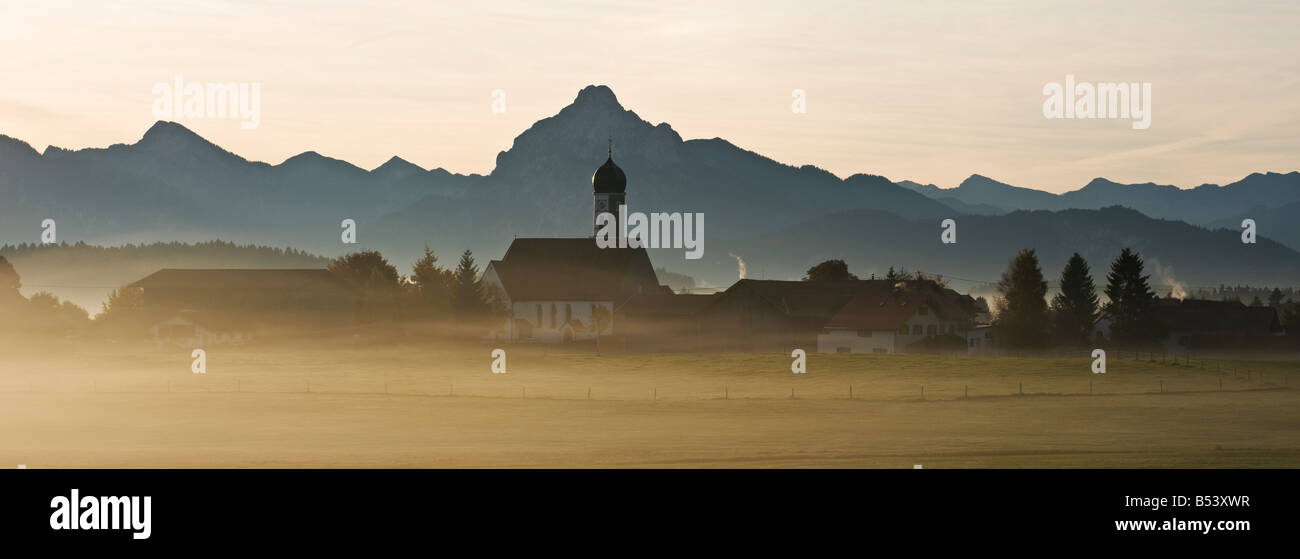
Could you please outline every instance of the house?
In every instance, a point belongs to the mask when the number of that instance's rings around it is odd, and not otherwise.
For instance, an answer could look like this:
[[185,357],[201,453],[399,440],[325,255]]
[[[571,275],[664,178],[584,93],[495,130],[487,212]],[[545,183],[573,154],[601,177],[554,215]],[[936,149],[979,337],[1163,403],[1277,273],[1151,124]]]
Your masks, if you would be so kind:
[[1263,349],[1279,341],[1269,339],[1285,335],[1275,308],[1265,306],[1255,307],[1245,305],[1238,301],[1183,300],[1166,298],[1160,300],[1157,309],[1157,316],[1169,329],[1169,333],[1161,343],[1168,351],[1195,349]]
[[869,280],[851,299],[828,320],[817,338],[817,351],[824,353],[897,353],[909,350],[936,350],[945,347],[962,347],[966,346],[965,333],[972,325],[975,312],[973,302],[933,282],[916,280],[897,282]]
[[965,331],[965,336],[967,348],[967,352],[974,354],[988,352],[996,347],[994,335],[994,328],[988,324],[977,324]]
[[156,322],[148,330],[150,339],[160,347],[170,345],[189,348],[223,346],[239,346],[254,339],[254,330],[251,322],[230,313],[180,311]]
[[631,297],[626,303],[616,308],[615,316],[620,325],[620,332],[616,337],[618,346],[625,351],[651,353],[690,352],[700,350],[700,341],[703,337],[703,327],[698,318],[699,313],[713,303],[721,295],[717,294],[677,294],[665,287],[658,290]]
[[508,316],[499,333],[509,341],[569,342],[612,335],[616,329],[614,309],[636,295],[660,290],[648,253],[642,248],[599,248],[593,238],[520,238],[513,241],[503,258],[489,263],[482,280],[485,289],[508,309]]
[[481,281],[488,296],[505,305],[508,317],[492,336],[510,341],[571,342],[614,335],[618,329],[617,309],[633,297],[662,291],[645,248],[602,248],[596,244],[595,235],[601,214],[619,215],[619,207],[625,205],[626,175],[612,160],[612,146],[606,162],[595,171],[592,178],[593,202],[593,236],[584,238],[515,238],[501,259],[490,261]]
[[973,300],[928,280],[911,280],[896,282],[888,280],[812,281],[745,280],[735,283],[697,314],[702,329],[699,341],[702,349],[727,352],[770,351],[788,352],[796,348],[829,352],[894,352],[919,349],[918,342],[924,344],[942,335],[962,333],[975,313]]
[[140,315],[149,325],[150,335],[159,343],[188,341],[195,339],[236,342],[249,340],[255,332],[265,332],[272,329],[312,329],[349,328],[354,326],[360,295],[324,269],[168,269],[160,270],[127,286],[141,289],[143,307]]

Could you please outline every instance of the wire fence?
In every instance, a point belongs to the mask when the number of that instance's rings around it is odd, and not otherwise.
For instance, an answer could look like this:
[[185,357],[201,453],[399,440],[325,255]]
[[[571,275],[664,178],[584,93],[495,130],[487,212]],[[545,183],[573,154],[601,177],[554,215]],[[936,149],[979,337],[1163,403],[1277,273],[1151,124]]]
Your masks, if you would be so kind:
[[214,394],[423,397],[428,398],[471,398],[573,401],[669,401],[783,400],[889,402],[940,402],[1000,398],[1115,396],[1147,396],[1291,390],[1289,376],[1275,373],[1272,378],[1263,372],[1234,370],[1212,375],[1199,375],[1189,378],[1130,377],[1118,382],[1103,378],[1069,380],[1058,378],[982,379],[976,382],[923,382],[884,381],[799,383],[723,384],[708,389],[696,383],[637,386],[563,383],[483,382],[449,380],[370,382],[333,379],[265,379],[198,375],[184,380],[122,381],[100,378],[12,381],[0,382],[0,394]]

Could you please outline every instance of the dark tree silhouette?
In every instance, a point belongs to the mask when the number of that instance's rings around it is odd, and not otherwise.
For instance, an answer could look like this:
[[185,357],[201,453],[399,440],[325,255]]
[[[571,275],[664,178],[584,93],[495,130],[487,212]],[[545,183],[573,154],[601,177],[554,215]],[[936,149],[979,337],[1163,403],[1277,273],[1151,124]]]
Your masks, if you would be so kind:
[[1155,342],[1165,335],[1166,330],[1159,320],[1157,314],[1158,299],[1148,282],[1149,275],[1143,275],[1144,263],[1140,256],[1126,247],[1112,264],[1105,292],[1110,301],[1104,308],[1111,321],[1111,339],[1123,345],[1140,345]]
[[423,256],[413,265],[410,279],[417,294],[419,303],[427,309],[432,308],[445,308],[450,306],[452,289],[455,281],[455,272],[437,265],[438,259],[434,252],[426,245]]
[[485,310],[487,306],[483,296],[480,281],[478,274],[479,270],[470,250],[465,250],[462,254],[454,273],[454,279],[452,299],[456,309],[463,313],[476,313]]
[[329,270],[343,281],[355,287],[370,290],[395,290],[398,285],[398,271],[377,251],[363,251],[349,254],[334,260],[329,266]]
[[831,259],[820,263],[808,269],[805,276],[801,279],[805,281],[836,281],[857,280],[858,277],[850,273],[845,262],[839,259]]
[[143,308],[143,291],[139,288],[122,286],[115,289],[110,293],[106,302],[101,303],[102,313],[95,319],[99,321],[113,320],[118,317],[127,316]]
[[331,262],[328,270],[346,284],[358,290],[360,297],[360,316],[370,320],[380,319],[389,320],[396,316],[398,310],[399,276],[397,270],[377,251],[363,251],[346,255]]
[[1085,259],[1075,252],[1067,263],[1061,274],[1060,284],[1061,292],[1054,297],[1051,304],[1055,323],[1055,330],[1060,340],[1071,345],[1088,343],[1099,313],[1099,301],[1089,267]]
[[5,257],[0,256],[0,306],[5,306],[19,304],[23,298],[19,291],[21,284],[20,276],[15,269]]
[[1001,343],[1007,347],[1016,348],[1037,347],[1045,344],[1050,327],[1046,299],[1047,285],[1043,277],[1034,249],[1024,249],[1014,258],[997,285],[1002,296],[999,302],[999,310],[996,322]]

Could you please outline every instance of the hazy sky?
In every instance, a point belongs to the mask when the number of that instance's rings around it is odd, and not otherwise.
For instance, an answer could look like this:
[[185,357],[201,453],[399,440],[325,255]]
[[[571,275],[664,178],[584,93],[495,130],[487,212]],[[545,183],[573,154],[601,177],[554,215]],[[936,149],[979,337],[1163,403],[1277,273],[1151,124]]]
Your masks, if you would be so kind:
[[[261,82],[261,126],[243,131],[236,120],[179,120],[189,128],[243,157],[275,163],[309,149],[371,169],[396,154],[421,166],[482,173],[491,171],[496,154],[531,123],[559,111],[586,84],[610,85],[624,105],[652,123],[669,122],[685,139],[721,137],[787,164],[815,164],[843,177],[860,171],[952,187],[974,172],[1018,185],[1063,192],[1096,177],[1187,186],[1230,182],[1254,171],[1300,170],[1300,2],[1007,2],[617,2],[216,2],[0,1],[0,133],[26,140],[39,150],[50,144],[72,149],[136,141],[153,122],[153,85],[183,74],[188,82]],[[1153,86],[1150,129],[1132,130],[1129,120],[1050,120],[1043,117],[1044,84],[1063,81],[1068,73],[1081,82],[1147,82]],[[807,113],[791,112],[791,91],[807,91]],[[492,113],[492,90],[506,91],[506,113]]]

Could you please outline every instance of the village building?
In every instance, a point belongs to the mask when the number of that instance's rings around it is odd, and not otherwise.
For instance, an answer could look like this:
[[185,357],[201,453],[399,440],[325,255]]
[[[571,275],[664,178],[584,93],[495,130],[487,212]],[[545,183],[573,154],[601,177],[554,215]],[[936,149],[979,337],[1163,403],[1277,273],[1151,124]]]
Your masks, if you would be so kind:
[[625,198],[626,175],[612,160],[612,151],[608,159],[593,175],[593,236],[584,238],[516,238],[501,259],[491,261],[484,272],[482,283],[486,292],[505,306],[509,316],[493,335],[509,341],[570,342],[613,336],[617,330],[616,310],[634,296],[662,291],[645,248],[600,248],[595,241],[595,215],[608,212],[617,213]]
[[957,349],[966,347],[965,333],[973,324],[973,301],[964,301],[963,297],[932,282],[912,280],[894,283],[887,281],[871,281],[828,320],[817,340],[818,351],[824,353],[899,353],[903,351]]
[[127,286],[140,289],[142,296],[141,316],[147,321],[150,334],[156,343],[191,343],[195,340],[217,344],[246,342],[258,334],[274,330],[349,328],[354,325],[359,302],[358,293],[337,279],[327,269],[173,269],[160,270]]
[[918,350],[945,335],[955,338],[964,334],[975,312],[973,300],[928,280],[781,281],[744,279],[739,281],[696,313],[699,329],[696,344],[701,350],[727,352],[787,352],[797,348],[820,352],[889,353]]
[[1266,306],[1254,307],[1235,301],[1182,300],[1166,298],[1160,300],[1157,310],[1157,316],[1169,329],[1168,334],[1161,343],[1167,351],[1221,349],[1265,349],[1285,341],[1276,338],[1285,334],[1275,309]]
[[658,291],[632,297],[627,303],[617,308],[616,316],[621,326],[616,342],[624,351],[646,353],[662,353],[693,352],[702,350],[702,341],[706,339],[702,324],[698,317],[699,313],[716,301],[721,294],[676,294],[664,286]]

